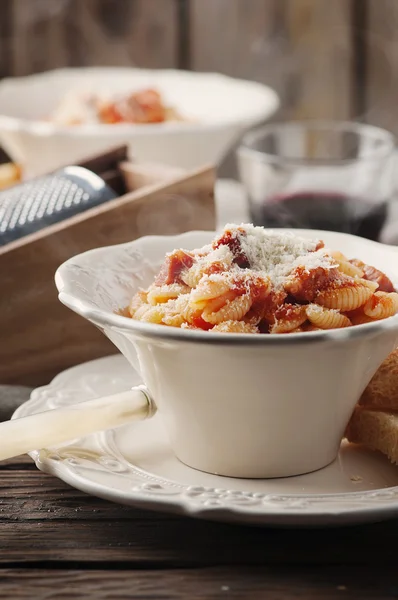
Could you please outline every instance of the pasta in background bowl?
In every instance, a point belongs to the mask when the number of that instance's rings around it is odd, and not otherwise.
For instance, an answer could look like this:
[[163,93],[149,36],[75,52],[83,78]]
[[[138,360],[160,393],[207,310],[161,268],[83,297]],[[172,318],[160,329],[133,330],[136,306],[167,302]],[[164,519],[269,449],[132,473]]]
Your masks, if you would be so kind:
[[[187,169],[198,168],[210,163],[219,164],[233,145],[244,132],[270,118],[279,107],[279,98],[274,90],[257,82],[242,80],[219,74],[167,69],[156,70],[125,67],[79,67],[63,68],[21,77],[3,78],[0,83],[0,144],[15,163],[21,164],[27,173],[37,175],[48,172],[72,162],[77,162],[120,145],[128,145],[130,155],[134,161],[156,163]],[[82,106],[72,98],[73,106],[66,105],[67,121],[72,117],[80,121],[83,113],[83,123],[77,126],[65,125],[65,105],[54,122],[42,120],[57,110],[67,95],[75,90],[86,90],[97,93],[104,89],[113,97],[120,97],[151,88],[161,94],[163,104],[180,115],[183,119],[139,123],[125,122],[114,124],[112,102],[105,111],[107,123],[97,123],[90,106]]]
[[[357,401],[382,362],[398,344],[398,316],[374,319],[370,322],[351,326],[355,309],[343,310],[325,305],[325,292],[323,305],[315,303],[315,298],[297,300],[298,289],[294,288],[282,302],[304,306],[306,321],[296,326],[306,329],[292,334],[271,333],[263,334],[204,330],[156,323],[132,318],[127,312],[120,314],[120,309],[129,306],[135,294],[150,287],[161,269],[166,254],[178,249],[190,251],[211,245],[223,232],[191,232],[176,236],[149,236],[124,245],[96,249],[70,259],[57,270],[56,280],[60,301],[101,329],[141,374],[158,407],[175,454],[181,461],[194,468],[227,476],[257,478],[292,476],[322,468],[336,458],[344,431]],[[333,269],[339,281],[361,280],[361,293],[368,297],[358,305],[362,309],[378,289],[364,278],[365,264],[381,271],[394,283],[398,280],[396,249],[350,235],[325,231],[283,230],[279,234],[303,237],[304,254],[318,253],[312,265],[321,268]],[[311,331],[312,320],[325,313],[325,309],[350,319],[350,326]],[[292,273],[286,268],[270,268],[271,283],[277,287]],[[201,280],[188,279],[184,283],[193,295]],[[325,259],[325,250],[314,239],[323,240],[325,247],[341,253]],[[260,270],[252,275],[259,290],[265,291]],[[296,254],[292,254],[298,268],[302,261],[296,247]],[[347,264],[342,255],[362,261]],[[241,270],[255,270],[252,265],[242,263]],[[262,266],[271,267],[266,254]],[[253,293],[249,277],[245,289]],[[244,322],[246,314],[231,320]],[[153,307],[160,304],[155,294]],[[231,277],[244,274],[237,270]],[[219,312],[213,309],[205,315]]]

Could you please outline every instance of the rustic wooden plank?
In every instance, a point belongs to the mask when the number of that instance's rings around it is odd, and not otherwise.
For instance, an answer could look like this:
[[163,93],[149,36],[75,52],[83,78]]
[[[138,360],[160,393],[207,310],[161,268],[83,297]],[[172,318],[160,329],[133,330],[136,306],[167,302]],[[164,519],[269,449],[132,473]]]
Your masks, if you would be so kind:
[[257,568],[240,566],[231,568],[175,570],[167,571],[139,570],[97,571],[28,569],[0,570],[0,600],[30,600],[34,598],[62,598],[62,600],[73,600],[83,597],[87,600],[132,599],[147,600],[185,599],[196,600],[226,598],[230,599],[247,598],[254,600],[269,598],[276,600],[331,600],[337,598],[353,600],[361,600],[374,598],[378,600],[390,600],[396,596],[396,573],[393,568],[382,568],[376,572],[364,572],[344,566],[315,568],[308,566],[299,570],[287,566],[276,569]]
[[[0,554],[0,564],[4,567],[17,564],[34,566],[43,562],[54,567],[60,563],[75,564],[82,568],[101,568],[106,564],[124,563],[129,568],[147,567],[156,568],[186,568],[194,566],[204,567],[226,565],[283,565],[287,563],[298,566],[310,564],[320,566],[341,564],[374,568],[396,566],[396,555],[395,548],[398,526],[397,522],[387,524],[326,531],[321,529],[297,532],[293,530],[275,530],[226,525],[180,518],[160,519],[155,515],[151,518],[136,518],[135,511],[131,508],[131,519],[119,519],[115,511],[113,520],[104,514],[101,519],[51,519],[46,516],[46,510],[50,514],[51,508],[46,509],[43,498],[42,519],[34,521],[2,521],[0,529],[0,547],[8,550]],[[369,548],[377,548],[377,553],[369,552]]]
[[398,133],[398,122],[396,111],[398,92],[398,39],[396,34],[398,25],[398,3],[394,0],[366,0],[362,8],[367,11],[367,26],[366,35],[360,36],[359,41],[365,56],[364,60],[365,74],[364,88],[365,92],[365,102],[363,119],[369,123],[390,129],[396,134]]
[[176,3],[172,0],[125,0],[116,3],[112,0],[27,0],[13,0],[13,74],[22,75],[63,66],[135,66],[155,68],[173,67],[177,65],[177,34],[178,28]]
[[191,65],[196,70],[215,70],[231,75],[260,81],[269,84],[277,90],[281,97],[283,105],[282,117],[297,118],[346,118],[350,116],[352,96],[352,49],[351,38],[352,14],[352,0],[284,0],[205,0],[190,0],[191,16]]
[[34,466],[34,463],[30,456],[26,454],[20,456],[4,460],[0,462],[0,483],[2,475],[1,471],[4,470],[11,470],[9,469],[16,470],[21,469],[30,468],[30,466]]
[[17,521],[30,522],[36,521],[77,520],[101,521],[105,518],[109,520],[123,520],[156,519],[160,520],[171,517],[164,515],[137,509],[133,511],[128,507],[104,501],[96,497],[92,497],[69,486],[61,480],[44,474],[37,469],[32,461],[28,458],[32,462],[19,464],[18,468],[10,469],[4,468],[0,473],[0,523]]
[[[68,486],[61,481],[37,471],[22,468],[18,471],[0,471],[0,547],[8,550],[0,553],[0,565],[26,564],[34,566],[43,561],[54,566],[59,563],[97,565],[124,563],[131,567],[150,565],[155,568],[226,565],[224,564],[283,565],[288,561],[292,565],[304,565],[310,563],[318,565],[338,564],[357,565],[396,565],[395,543],[398,532],[398,521],[366,526],[326,530],[318,529],[302,531],[247,527],[208,522],[134,509],[88,496]],[[368,551],[370,547],[378,547],[377,555]]]

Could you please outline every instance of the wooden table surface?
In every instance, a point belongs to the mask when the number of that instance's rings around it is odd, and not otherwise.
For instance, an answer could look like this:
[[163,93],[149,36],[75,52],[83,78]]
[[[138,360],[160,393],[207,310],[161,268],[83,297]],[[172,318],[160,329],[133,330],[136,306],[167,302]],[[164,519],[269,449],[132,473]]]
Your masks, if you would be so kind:
[[80,598],[92,600],[112,599],[189,599],[220,598],[328,600],[332,598],[365,600],[369,598],[386,599],[398,598],[398,559],[397,555],[398,521],[357,527],[323,530],[266,529],[219,524],[152,513],[121,506],[85,495],[53,477],[39,472],[29,458],[25,456],[0,464],[0,599],[26,600],[49,599],[65,600]]

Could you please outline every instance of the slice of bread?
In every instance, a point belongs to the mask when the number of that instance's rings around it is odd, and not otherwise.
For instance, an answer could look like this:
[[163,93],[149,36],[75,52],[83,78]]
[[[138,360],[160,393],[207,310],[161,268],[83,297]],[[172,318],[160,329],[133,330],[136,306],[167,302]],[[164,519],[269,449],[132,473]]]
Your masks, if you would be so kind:
[[392,463],[398,464],[398,412],[393,412],[373,410],[368,409],[357,406],[347,427],[345,435],[348,441],[357,444],[362,444],[373,450],[379,451],[386,455]]
[[395,349],[382,364],[366,388],[359,401],[359,405],[364,407],[385,410],[398,410],[398,349]]

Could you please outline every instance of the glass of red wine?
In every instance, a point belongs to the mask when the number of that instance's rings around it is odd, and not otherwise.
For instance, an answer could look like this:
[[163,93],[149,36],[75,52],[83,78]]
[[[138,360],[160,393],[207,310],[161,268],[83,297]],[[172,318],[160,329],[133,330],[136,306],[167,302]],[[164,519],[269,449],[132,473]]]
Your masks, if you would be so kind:
[[394,191],[393,169],[395,154],[395,138],[390,132],[373,126],[351,122],[321,121],[301,121],[269,124],[245,135],[237,151],[238,166],[240,178],[247,191],[252,221],[256,225],[274,228],[298,228],[328,230],[349,233],[377,241],[388,217],[389,203]]

